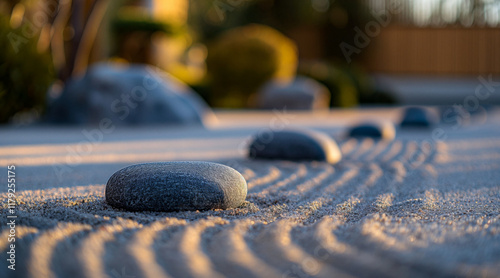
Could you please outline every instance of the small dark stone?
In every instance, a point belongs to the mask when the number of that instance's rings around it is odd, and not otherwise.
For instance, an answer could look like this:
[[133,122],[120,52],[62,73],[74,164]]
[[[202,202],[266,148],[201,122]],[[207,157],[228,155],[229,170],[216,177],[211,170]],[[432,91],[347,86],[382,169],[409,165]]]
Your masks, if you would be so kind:
[[299,110],[309,110],[328,109],[331,95],[330,91],[325,86],[313,79],[305,77],[298,77],[290,83],[285,83],[282,81],[272,80],[265,84],[257,94],[257,108],[262,109],[276,109]]
[[250,145],[249,150],[249,157],[255,158],[303,161],[325,161],[334,164],[341,160],[342,155],[336,143],[332,138],[325,134],[320,132],[309,130],[285,130],[283,131],[271,131],[257,134]]
[[405,109],[403,113],[403,118],[401,122],[401,127],[431,127],[437,123],[437,118],[435,114],[427,108],[419,107],[410,107]]
[[247,185],[243,176],[237,171],[227,166],[209,162],[156,162],[129,166],[118,171],[111,176],[106,185],[106,202],[114,207],[135,211],[171,211],[194,210],[225,209],[239,207],[244,201],[247,194]]
[[392,123],[387,122],[385,123],[363,123],[355,126],[350,129],[348,133],[349,136],[358,138],[365,137],[375,138],[376,139],[393,140],[395,136],[395,129]]

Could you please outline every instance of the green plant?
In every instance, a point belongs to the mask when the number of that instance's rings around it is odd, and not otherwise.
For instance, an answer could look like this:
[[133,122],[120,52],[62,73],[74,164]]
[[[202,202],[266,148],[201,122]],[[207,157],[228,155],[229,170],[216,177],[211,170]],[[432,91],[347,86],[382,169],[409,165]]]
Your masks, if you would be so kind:
[[39,53],[37,50],[36,40],[37,36],[29,37],[23,31],[25,26],[23,25],[16,29],[10,28],[8,17],[0,15],[0,48],[0,123],[6,123],[13,116],[17,113],[35,109],[41,112],[44,110],[47,90],[53,81],[54,74],[50,56],[48,53]]
[[223,107],[239,108],[248,106],[249,99],[263,83],[273,78],[289,80],[295,76],[297,63],[297,52],[295,43],[274,29],[263,25],[249,25],[232,29],[221,34],[209,48],[207,60],[207,70],[210,83],[212,104]]
[[[362,0],[256,0],[234,1],[206,0],[202,1],[190,0],[190,14],[189,21],[190,27],[198,33],[198,39],[203,42],[209,41],[224,31],[237,27],[253,23],[270,26],[288,36],[296,39],[294,33],[298,27],[314,29],[320,34],[321,38],[318,43],[322,52],[318,58],[332,60],[345,61],[344,55],[339,47],[340,43],[344,42],[354,44],[353,40],[356,34],[354,27],[364,26],[373,19],[367,6],[368,1]],[[299,41],[299,46],[307,45],[313,42],[307,41]],[[356,56],[356,60],[360,59],[363,53]]]

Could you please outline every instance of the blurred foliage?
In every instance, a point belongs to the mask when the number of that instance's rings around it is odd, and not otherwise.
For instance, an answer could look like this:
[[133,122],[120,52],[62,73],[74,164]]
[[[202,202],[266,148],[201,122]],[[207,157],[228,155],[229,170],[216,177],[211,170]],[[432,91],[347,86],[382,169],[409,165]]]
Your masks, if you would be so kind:
[[150,33],[158,32],[162,32],[166,34],[172,35],[186,32],[182,25],[181,26],[171,23],[166,19],[161,21],[152,17],[148,12],[139,7],[135,7],[125,6],[120,9],[114,16],[111,23],[111,28],[114,33],[119,33],[139,31],[152,32]]
[[333,59],[337,61],[345,61],[339,45],[342,41],[352,45],[355,34],[354,27],[365,26],[367,22],[373,19],[366,5],[366,1],[360,0],[254,0],[228,1],[214,0],[200,1],[190,0],[189,24],[199,35],[199,41],[209,41],[225,31],[237,27],[253,23],[267,25],[278,30],[287,36],[291,34],[295,28],[307,26],[321,30],[324,47],[326,51],[324,58]]
[[205,73],[204,62],[205,57],[202,57],[201,67],[197,61],[194,62],[188,59],[193,56],[188,54],[189,47],[193,42],[190,31],[185,22],[162,14],[158,15],[153,14],[147,9],[141,6],[133,5],[129,5],[131,1],[124,1],[126,4],[117,9],[110,21],[110,29],[112,40],[111,54],[115,60],[120,59],[125,62],[134,63],[143,63],[150,64],[163,69],[182,81],[189,84],[193,84],[199,82],[203,77]]
[[143,31],[152,33],[157,32],[161,32],[165,33],[170,34],[174,33],[174,30],[172,26],[165,23],[157,22],[152,20],[148,18],[128,18],[120,17],[115,19],[112,23],[112,28],[113,32],[118,33],[130,32],[137,31]]
[[290,80],[295,76],[297,64],[297,51],[294,42],[272,28],[262,25],[248,25],[227,31],[220,35],[208,48],[207,71],[210,88],[209,103],[220,107],[241,108],[249,106],[249,98],[267,81],[273,78]]
[[35,109],[39,112],[43,111],[45,107],[46,92],[54,79],[54,73],[50,56],[48,53],[39,53],[37,50],[37,36],[26,36],[26,28],[31,28],[25,24],[15,29],[11,28],[8,17],[0,15],[0,58],[0,123],[8,122],[10,118],[19,112],[25,112]]
[[353,45],[353,41],[355,34],[354,27],[365,26],[372,18],[366,6],[367,1],[361,0],[311,0],[307,1],[301,0],[253,0],[242,16],[249,22],[253,22],[263,24],[267,24],[281,31],[286,35],[293,37],[292,34],[296,28],[314,28],[318,30],[322,33],[322,48],[325,52],[322,58],[332,59],[336,62],[344,63],[345,59],[339,45],[342,41]]
[[331,92],[331,100],[330,107],[350,107],[358,105],[357,87],[347,73],[329,63],[321,62],[302,62],[299,66],[298,73],[312,78],[324,84]]
[[298,74],[310,77],[324,84],[330,91],[332,95],[330,107],[352,107],[361,104],[392,104],[396,102],[389,92],[384,92],[376,89],[371,79],[360,69],[356,67],[340,67],[332,63],[324,62],[301,62],[298,69]]
[[[212,105],[227,107],[244,107],[249,95],[256,91],[266,78],[269,78],[273,61],[271,55],[265,53],[264,45],[261,54],[254,53],[249,49],[258,48],[259,43],[255,41],[243,43],[243,38],[234,39],[220,34],[231,34],[235,37],[241,36],[241,27],[250,24],[261,24],[274,28],[288,37],[297,38],[298,32],[314,31],[317,36],[317,41],[307,41],[307,37],[300,37],[303,41],[297,41],[299,46],[309,48],[308,53],[318,56],[312,60],[301,60],[298,74],[309,76],[326,85],[332,93],[331,107],[349,107],[365,103],[394,103],[394,99],[384,92],[377,92],[369,77],[357,67],[358,63],[347,64],[339,45],[342,41],[354,45],[355,27],[364,26],[373,19],[366,5],[366,1],[358,0],[257,0],[233,1],[207,0],[209,1],[190,1],[189,24],[198,34],[198,40],[209,45],[215,40],[217,47],[209,47],[207,64],[212,83],[207,84],[209,89],[198,87],[205,99]],[[245,72],[238,66],[247,67],[245,57],[249,57],[248,63],[255,63],[254,67]],[[238,42],[228,42],[222,43],[221,40],[233,40]],[[362,59],[362,53],[353,58]],[[284,51],[277,46],[276,51]],[[243,99],[238,101],[238,96]],[[260,42],[261,46],[266,42]]]
[[112,36],[112,45],[111,55],[116,56],[132,63],[144,63],[155,64],[155,57],[153,42],[153,36],[157,34],[169,35],[173,36],[185,33],[185,28],[170,23],[166,20],[159,21],[159,20],[152,18],[151,14],[142,7],[128,6],[123,6],[111,17],[110,28]]

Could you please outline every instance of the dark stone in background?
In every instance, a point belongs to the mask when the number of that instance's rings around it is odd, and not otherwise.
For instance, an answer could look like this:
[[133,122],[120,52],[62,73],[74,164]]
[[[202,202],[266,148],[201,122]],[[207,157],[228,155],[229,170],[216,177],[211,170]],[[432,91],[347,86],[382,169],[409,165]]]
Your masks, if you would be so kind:
[[401,124],[400,123],[401,127],[430,127],[438,123],[438,118],[430,109],[422,107],[407,107],[403,112]]
[[323,85],[313,79],[305,77],[298,77],[290,83],[285,83],[285,84],[275,80],[270,81],[263,86],[257,95],[257,108],[264,109],[278,109],[301,110],[307,110],[328,109],[331,95],[329,90]]
[[376,139],[393,140],[395,137],[395,129],[393,124],[388,122],[381,123],[369,122],[365,122],[367,123],[362,123],[354,126],[350,128],[348,132],[348,136],[358,138],[368,137]]
[[341,160],[342,155],[334,139],[323,133],[310,130],[285,130],[283,131],[270,131],[267,133],[260,133],[256,135],[249,147],[249,157],[254,158],[287,160],[304,161],[325,161],[334,164]]
[[50,123],[73,124],[88,124],[93,125],[98,124],[104,119],[108,119],[115,125],[163,124],[174,125],[202,125],[215,117],[210,109],[198,95],[187,86],[174,78],[158,69],[144,65],[115,65],[108,63],[100,63],[92,65],[83,77],[68,81],[60,96],[49,104],[46,120]]

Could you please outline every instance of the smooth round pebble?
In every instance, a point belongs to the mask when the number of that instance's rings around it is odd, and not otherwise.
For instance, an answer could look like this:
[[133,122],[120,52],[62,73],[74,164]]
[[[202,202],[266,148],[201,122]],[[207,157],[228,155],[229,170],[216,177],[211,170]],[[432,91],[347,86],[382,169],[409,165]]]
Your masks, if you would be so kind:
[[333,164],[339,162],[342,156],[337,144],[332,138],[325,134],[320,132],[309,130],[284,130],[282,131],[274,131],[262,132],[255,135],[253,140],[249,147],[249,157],[254,158],[283,160],[302,161],[325,161]]
[[396,132],[393,124],[389,122],[377,123],[366,123],[362,123],[354,126],[349,129],[348,136],[358,138],[368,137],[376,139],[393,140],[395,137]]
[[239,207],[244,201],[247,194],[247,183],[243,176],[233,168],[216,163],[192,161],[194,162],[161,162],[132,165],[122,169],[113,174],[107,182],[105,195],[107,203],[114,207],[134,211],[172,211],[195,210],[224,209]]
[[277,109],[298,110],[315,110],[328,109],[331,96],[331,94],[327,87],[315,80],[304,76],[300,76],[288,83],[284,82],[281,80],[272,80],[263,85],[258,93],[256,98],[257,108],[264,109]]
[[436,115],[432,111],[427,108],[421,107],[409,107],[404,110],[402,119],[401,124],[402,127],[430,127],[438,122]]

